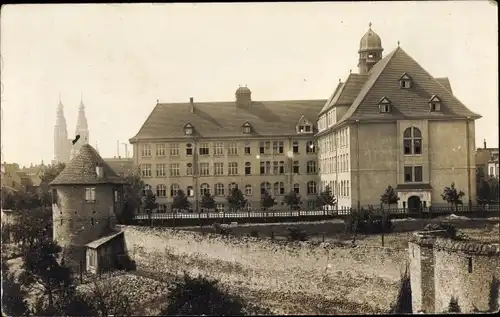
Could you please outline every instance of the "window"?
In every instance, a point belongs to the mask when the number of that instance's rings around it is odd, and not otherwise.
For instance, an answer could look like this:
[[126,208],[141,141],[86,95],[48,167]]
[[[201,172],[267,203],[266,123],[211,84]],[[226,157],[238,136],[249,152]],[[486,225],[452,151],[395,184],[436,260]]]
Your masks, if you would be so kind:
[[308,195],[312,194],[316,194],[317,192],[317,186],[315,182],[313,181],[311,181],[307,183],[307,193]]
[[422,166],[414,166],[414,181],[417,182],[422,182],[423,180]]
[[441,107],[441,102],[440,98],[436,95],[433,95],[429,101],[429,105],[431,113],[432,112],[439,112]]
[[193,149],[191,144],[189,143],[187,144],[186,145],[186,156],[192,156],[193,154]]
[[94,219],[95,218],[91,217],[91,224],[93,227],[94,223]]
[[156,196],[161,197],[165,197],[166,195],[166,186],[163,184],[158,184],[156,187]]
[[404,89],[407,89],[411,87],[412,79],[407,73],[403,73],[403,74],[400,78],[400,87]]
[[97,259],[96,250],[89,250],[89,266],[94,267],[94,269],[97,265]]
[[494,174],[494,167],[492,166],[490,166],[489,176],[494,176],[495,172]]
[[267,141],[261,141],[259,147],[259,153],[262,154],[270,154],[271,144],[271,142]]
[[247,196],[251,196],[252,194],[252,186],[250,185],[245,185],[245,195]]
[[279,161],[279,174],[281,175],[285,173],[285,165],[284,161]]
[[418,154],[416,155],[422,154],[422,139],[421,132],[418,128],[414,127],[409,127],[411,128],[407,128],[404,132],[403,138],[404,152],[405,155],[413,155]]
[[150,177],[152,176],[151,169],[151,164],[142,164],[140,169],[141,171],[141,176],[144,177]]
[[193,170],[192,163],[187,163],[186,166],[186,175],[188,176],[192,176],[193,174]]
[[311,125],[306,123],[306,124],[299,125],[297,129],[297,132],[300,133],[310,133],[312,132],[312,128]]
[[188,186],[186,192],[187,192],[187,196],[192,197],[194,196],[194,191],[192,186]]
[[273,161],[273,175],[279,175],[279,161]]
[[251,164],[250,162],[246,162],[245,165],[245,175],[251,175]]
[[235,142],[230,142],[228,145],[228,154],[229,156],[233,156],[238,155],[238,144]]
[[246,155],[250,155],[251,153],[251,145],[248,143],[246,143],[244,149],[245,156]]
[[346,184],[346,196],[349,197],[350,195],[349,181],[347,179]]
[[225,210],[225,205],[220,203],[217,203],[216,206],[216,211],[219,212],[224,212]]
[[314,143],[313,141],[309,141],[307,142],[306,143],[306,153],[315,153],[315,148]]
[[177,196],[180,189],[180,186],[177,184],[172,184],[170,190],[170,195],[173,197]]
[[230,183],[228,187],[230,192],[233,191],[233,190],[238,188],[238,185],[236,183],[232,182],[233,183]]
[[247,202],[245,207],[247,211],[251,212],[252,210],[252,208],[251,203]]
[[175,143],[171,144],[169,144],[170,157],[171,156],[179,156],[179,144]]
[[406,166],[404,168],[404,182],[412,182],[412,167]]
[[156,164],[156,176],[158,177],[162,177],[166,176],[166,168],[165,164]]
[[157,212],[160,213],[165,213],[167,210],[166,205],[164,204],[158,204]]
[[85,188],[85,198],[86,202],[94,202],[96,201],[95,188]]
[[299,152],[299,142],[297,141],[293,141],[292,146],[292,151],[294,154],[298,154]]
[[200,193],[202,196],[208,193],[209,195],[210,191],[210,186],[206,183],[204,183],[200,185]]
[[220,196],[224,196],[224,184],[220,183],[216,183],[218,184],[215,184],[215,195]]
[[200,175],[203,176],[208,176],[210,174],[209,171],[209,163],[200,163]]
[[299,174],[300,166],[300,165],[299,161],[293,161],[293,171],[291,171],[295,174]]
[[224,154],[224,144],[222,143],[215,143],[214,146],[214,155],[217,156],[223,156]]
[[308,161],[307,164],[307,173],[316,173],[316,162],[314,161]]
[[307,203],[307,207],[310,209],[315,209],[316,207],[316,201],[314,200],[308,200]]
[[188,123],[188,124],[185,125],[184,130],[185,134],[188,135],[192,135],[193,133],[193,129],[192,125]]
[[271,161],[261,161],[260,164],[260,169],[261,175],[271,175]]
[[199,155],[209,155],[209,144],[207,143],[201,143],[199,149]]
[[273,154],[283,154],[284,152],[284,142],[282,141],[273,141]]
[[293,191],[297,194],[301,193],[300,192],[300,185],[296,183],[296,184],[293,185]]
[[229,162],[228,165],[228,175],[238,175],[238,163],[236,162]]
[[224,163],[220,162],[216,162],[218,163],[214,163],[214,174],[217,175],[224,175]]
[[271,184],[267,182],[263,182],[262,184],[261,182],[261,194],[264,194],[266,192],[270,194],[271,192]]
[[178,163],[173,163],[171,164],[170,165],[170,176],[179,176],[180,174],[180,168]]
[[151,157],[151,145],[149,144],[144,144],[142,147],[142,157]]
[[165,144],[156,144],[156,156],[161,157],[165,156],[166,154],[166,149]]
[[[379,112],[382,113],[387,113],[391,112],[391,103],[388,98],[384,97],[379,101]],[[345,137],[345,134],[342,135]]]
[[285,191],[284,187],[284,183],[282,182],[275,182],[274,185],[274,195],[284,195]]
[[244,134],[248,134],[251,133],[251,125],[247,122],[245,122],[242,127],[242,131]]
[[423,175],[422,166],[405,166],[404,169],[404,182],[422,182],[423,180]]

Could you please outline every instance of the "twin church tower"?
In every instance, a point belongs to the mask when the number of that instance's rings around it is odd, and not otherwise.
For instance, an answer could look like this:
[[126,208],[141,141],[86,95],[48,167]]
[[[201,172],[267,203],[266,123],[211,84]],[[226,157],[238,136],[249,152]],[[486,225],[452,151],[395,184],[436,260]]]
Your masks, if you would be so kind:
[[[66,120],[64,114],[64,107],[59,97],[59,103],[57,108],[56,123],[54,127],[54,157],[53,164],[62,163],[68,163],[76,154],[83,144],[89,143],[89,133],[87,119],[85,113],[85,107],[81,99],[80,103],[75,133],[68,135]],[[74,146],[72,142],[78,134],[80,137]]]

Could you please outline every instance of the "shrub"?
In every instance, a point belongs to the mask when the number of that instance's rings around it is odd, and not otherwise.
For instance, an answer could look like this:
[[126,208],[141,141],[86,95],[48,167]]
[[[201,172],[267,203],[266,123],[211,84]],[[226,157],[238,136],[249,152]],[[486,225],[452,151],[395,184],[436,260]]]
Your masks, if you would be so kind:
[[426,231],[445,230],[452,239],[458,238],[457,237],[457,235],[458,231],[454,225],[450,223],[446,222],[441,222],[437,224],[436,223],[432,223],[425,226],[424,229]]
[[220,234],[225,236],[230,235],[232,231],[231,228],[226,225],[222,225],[218,223],[214,223],[213,226],[215,233]]
[[393,232],[392,231],[394,228],[393,222],[386,214],[385,218],[382,213],[369,210],[361,209],[360,211],[356,211],[351,213],[345,222],[345,226],[346,232],[353,233],[373,234]]
[[295,241],[307,241],[308,239],[307,233],[303,230],[298,227],[294,226],[292,226],[287,228],[288,232],[288,236],[290,240]]
[[401,276],[400,282],[400,286],[395,304],[392,307],[390,313],[395,314],[412,314],[412,300],[411,283],[410,276],[407,265],[404,272]]
[[449,303],[448,312],[451,313],[460,313],[461,311],[460,307],[458,303],[458,299],[453,296],[452,296]]

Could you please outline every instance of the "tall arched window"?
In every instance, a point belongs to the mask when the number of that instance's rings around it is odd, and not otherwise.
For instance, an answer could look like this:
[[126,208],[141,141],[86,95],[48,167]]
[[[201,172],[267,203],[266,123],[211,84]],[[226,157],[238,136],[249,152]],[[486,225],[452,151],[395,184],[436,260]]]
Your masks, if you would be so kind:
[[421,132],[418,128],[414,127],[409,127],[411,128],[407,128],[404,132],[403,138],[404,154],[407,155],[422,154],[422,137]]
[[201,195],[205,195],[206,193],[210,193],[210,188],[209,184],[205,183],[204,183],[200,185],[200,193]]
[[159,197],[165,197],[166,195],[166,186],[163,184],[158,184],[156,187],[156,195]]
[[215,184],[215,195],[220,196],[224,196],[224,184],[220,183],[216,183],[218,184]]
[[252,194],[252,185],[247,184],[246,186],[245,184],[245,195],[247,196],[251,196]]
[[317,186],[315,182],[313,181],[311,181],[307,183],[307,194],[316,194],[317,192]]
[[299,174],[300,170],[300,165],[299,161],[293,161],[293,171],[291,171],[295,174]]
[[172,197],[178,196],[177,195],[180,188],[181,187],[177,184],[172,184],[171,186],[171,190],[170,192],[172,193],[170,193]]
[[282,182],[275,182],[274,185],[274,195],[283,195],[285,191],[284,188],[284,183]]
[[293,191],[298,194],[300,193],[300,185],[297,183],[293,185]]
[[263,182],[262,184],[261,182],[261,193],[262,195],[265,191],[266,192],[270,194],[271,194],[271,184],[267,182]]
[[308,161],[307,164],[307,173],[316,173],[316,161]]

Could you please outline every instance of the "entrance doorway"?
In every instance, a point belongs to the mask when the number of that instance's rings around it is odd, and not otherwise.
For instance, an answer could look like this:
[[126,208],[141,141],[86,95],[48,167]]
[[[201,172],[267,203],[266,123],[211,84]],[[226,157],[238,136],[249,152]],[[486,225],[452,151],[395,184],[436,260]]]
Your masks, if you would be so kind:
[[419,197],[417,196],[412,196],[408,198],[408,203],[407,201],[409,213],[410,212],[416,212],[421,210],[421,201]]

